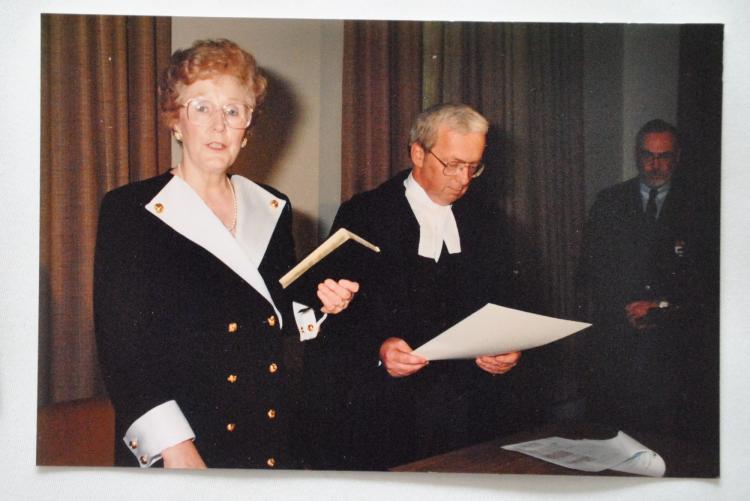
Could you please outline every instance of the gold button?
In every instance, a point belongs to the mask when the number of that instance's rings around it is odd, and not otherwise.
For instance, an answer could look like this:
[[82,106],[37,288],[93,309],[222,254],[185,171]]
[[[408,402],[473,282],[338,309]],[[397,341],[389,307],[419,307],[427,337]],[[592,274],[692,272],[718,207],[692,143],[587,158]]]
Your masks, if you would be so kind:
[[135,449],[138,447],[138,443],[137,440],[134,439],[129,442],[129,445],[131,449]]
[[270,202],[271,207],[275,209],[276,208],[279,206],[279,202],[275,199]]
[[275,409],[270,409],[267,411],[267,415],[269,419],[275,419],[276,415],[276,413]]
[[231,374],[227,377],[227,381],[230,383],[235,383],[237,380],[238,376],[233,374]]
[[228,423],[226,426],[227,431],[232,432],[235,430],[236,426],[236,424],[234,423]]
[[307,329],[309,332],[313,332],[315,329],[315,325],[313,324],[309,324],[307,325]]
[[276,323],[276,319],[274,315],[272,315],[267,318],[267,322],[270,327],[274,327]]
[[272,468],[275,467],[276,463],[275,459],[273,458],[268,458],[266,462],[267,466]]
[[154,209],[157,214],[161,214],[163,212],[164,208],[163,204],[159,203],[157,203],[154,205]]
[[273,373],[277,372],[278,368],[278,365],[275,363],[271,363],[268,368],[269,373]]
[[140,456],[139,461],[140,459],[140,463],[146,465],[148,462],[148,456],[143,455],[145,456]]
[[233,322],[231,323],[229,323],[227,328],[229,333],[233,333],[237,331],[238,327],[237,323]]

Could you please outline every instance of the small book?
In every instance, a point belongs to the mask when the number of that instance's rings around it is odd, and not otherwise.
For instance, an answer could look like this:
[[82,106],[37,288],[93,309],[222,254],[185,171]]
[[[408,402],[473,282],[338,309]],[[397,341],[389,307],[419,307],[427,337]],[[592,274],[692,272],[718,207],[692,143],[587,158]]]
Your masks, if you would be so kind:
[[344,228],[340,228],[318,247],[309,254],[293,268],[278,280],[284,289],[286,288],[309,269],[347,241],[352,240],[376,252],[380,252],[380,248],[355,234]]

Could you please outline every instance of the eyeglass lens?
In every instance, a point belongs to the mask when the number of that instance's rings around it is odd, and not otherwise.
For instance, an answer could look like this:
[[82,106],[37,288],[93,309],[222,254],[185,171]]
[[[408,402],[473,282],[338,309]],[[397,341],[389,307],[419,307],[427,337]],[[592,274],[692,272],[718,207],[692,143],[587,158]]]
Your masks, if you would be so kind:
[[209,100],[205,99],[192,99],[186,105],[187,115],[189,120],[197,125],[209,125],[214,116],[217,111],[221,110],[227,126],[231,128],[242,129],[246,128],[250,123],[252,116],[252,108],[245,104],[241,103],[230,103],[221,107]]
[[443,174],[449,176],[453,176],[463,169],[466,168],[469,177],[474,178],[478,177],[484,171],[484,164],[480,163],[476,164],[456,161],[446,162],[437,156],[432,150],[428,150],[430,154],[438,160],[444,166]]
[[674,152],[668,151],[660,153],[654,153],[650,151],[646,150],[640,150],[639,155],[642,160],[646,162],[652,161],[665,160],[672,160],[674,157]]

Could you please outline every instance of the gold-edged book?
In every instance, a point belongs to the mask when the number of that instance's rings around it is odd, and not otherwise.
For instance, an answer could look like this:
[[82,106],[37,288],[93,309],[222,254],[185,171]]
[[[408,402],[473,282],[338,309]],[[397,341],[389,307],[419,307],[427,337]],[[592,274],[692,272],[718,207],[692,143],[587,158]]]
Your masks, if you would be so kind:
[[355,234],[344,228],[340,228],[318,247],[309,254],[293,268],[278,280],[284,289],[286,288],[309,269],[325,257],[350,239],[376,252],[380,252],[380,248]]

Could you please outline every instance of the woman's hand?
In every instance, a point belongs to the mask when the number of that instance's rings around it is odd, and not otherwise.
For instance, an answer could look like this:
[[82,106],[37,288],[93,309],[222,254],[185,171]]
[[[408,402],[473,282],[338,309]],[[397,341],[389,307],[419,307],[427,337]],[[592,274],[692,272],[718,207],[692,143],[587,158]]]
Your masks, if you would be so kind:
[[321,312],[329,314],[336,314],[346,309],[356,293],[359,289],[359,284],[350,280],[342,279],[337,282],[332,279],[327,279],[318,285],[317,295],[323,305]]
[[162,452],[162,456],[165,468],[201,469],[207,469],[207,468],[192,440],[186,440],[166,449]]

